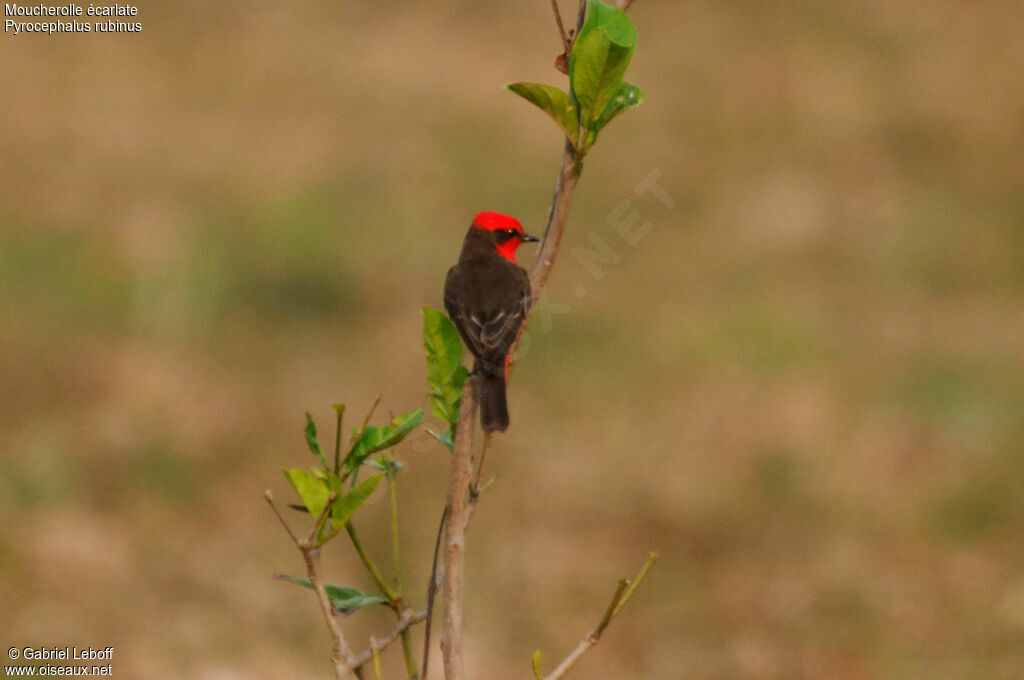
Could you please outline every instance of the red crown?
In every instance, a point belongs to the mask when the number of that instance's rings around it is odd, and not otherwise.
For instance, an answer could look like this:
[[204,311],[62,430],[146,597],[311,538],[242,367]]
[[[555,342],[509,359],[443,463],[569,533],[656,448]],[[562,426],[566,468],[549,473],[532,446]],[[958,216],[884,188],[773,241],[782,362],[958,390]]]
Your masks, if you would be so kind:
[[522,233],[523,229],[519,221],[513,217],[502,213],[487,211],[476,213],[474,220],[474,224],[485,230],[491,230],[514,229]]

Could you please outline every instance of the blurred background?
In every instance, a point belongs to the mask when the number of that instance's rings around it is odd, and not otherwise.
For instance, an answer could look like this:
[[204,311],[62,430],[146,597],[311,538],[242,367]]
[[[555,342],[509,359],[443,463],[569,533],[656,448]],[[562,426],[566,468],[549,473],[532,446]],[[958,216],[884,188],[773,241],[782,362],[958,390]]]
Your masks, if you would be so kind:
[[[560,257],[509,392],[513,427],[496,441],[487,466],[498,477],[473,518],[468,545],[467,658],[475,678],[525,678],[537,646],[550,670],[598,621],[619,577],[633,574],[650,549],[661,553],[659,566],[571,677],[745,679],[1022,678],[1024,670],[1024,5],[1017,2],[637,2],[630,12],[641,38],[627,79],[645,89],[647,102],[610,126],[587,159]],[[113,671],[118,678],[331,678],[329,639],[310,593],[270,579],[275,572],[301,574],[302,560],[265,505],[263,490],[290,498],[280,468],[313,465],[301,434],[309,410],[332,441],[332,402],[346,402],[354,426],[380,393],[377,422],[427,404],[419,309],[442,306],[441,288],[474,212],[485,209],[514,213],[534,232],[542,229],[562,146],[555,124],[499,86],[522,79],[566,85],[552,66],[559,44],[548,2],[141,2],[142,34],[0,37],[0,301],[0,630],[9,646],[114,646]],[[400,490],[407,595],[419,605],[445,490],[448,453],[423,434],[402,444]],[[378,493],[357,520],[370,550],[387,565],[386,502]],[[327,580],[371,589],[372,585],[340,540],[324,554]],[[392,624],[388,612],[363,611],[342,622],[359,645]],[[585,254],[601,245],[614,253],[596,263]],[[403,677],[394,651],[385,677]],[[613,225],[633,219],[628,241]]]

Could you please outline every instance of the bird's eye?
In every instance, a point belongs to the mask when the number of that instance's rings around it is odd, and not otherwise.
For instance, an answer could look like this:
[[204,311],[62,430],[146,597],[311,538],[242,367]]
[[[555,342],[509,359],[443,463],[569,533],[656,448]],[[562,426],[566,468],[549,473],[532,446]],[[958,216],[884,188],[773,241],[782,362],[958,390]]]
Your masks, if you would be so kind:
[[515,230],[510,228],[510,229],[505,230],[508,237],[514,237],[518,234]]

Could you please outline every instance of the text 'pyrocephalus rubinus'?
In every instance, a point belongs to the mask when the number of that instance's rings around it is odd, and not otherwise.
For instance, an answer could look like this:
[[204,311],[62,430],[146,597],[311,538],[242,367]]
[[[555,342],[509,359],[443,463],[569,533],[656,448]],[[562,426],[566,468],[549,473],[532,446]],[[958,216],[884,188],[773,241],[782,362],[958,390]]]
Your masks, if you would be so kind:
[[485,432],[504,431],[510,425],[505,394],[507,357],[529,308],[531,300],[530,280],[525,270],[515,263],[515,253],[520,243],[540,241],[535,237],[524,233],[521,224],[514,217],[494,212],[480,212],[476,216],[466,235],[458,262],[447,274],[444,295],[445,308],[475,360],[474,370],[478,378],[481,425]]

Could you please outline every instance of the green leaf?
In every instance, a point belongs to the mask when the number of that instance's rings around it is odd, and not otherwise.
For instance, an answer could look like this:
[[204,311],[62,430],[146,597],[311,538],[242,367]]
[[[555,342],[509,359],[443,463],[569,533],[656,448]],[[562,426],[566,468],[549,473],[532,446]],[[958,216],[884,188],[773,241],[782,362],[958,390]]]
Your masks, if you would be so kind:
[[418,409],[394,418],[391,425],[382,427],[372,426],[367,426],[345,459],[345,470],[350,473],[356,469],[365,462],[366,458],[376,452],[397,445],[423,420],[423,409]]
[[393,460],[388,460],[381,456],[381,459],[375,460],[367,460],[364,464],[377,470],[388,472],[392,474],[396,473],[404,467],[404,463]]
[[338,497],[333,503],[331,512],[332,516],[332,535],[342,528],[351,518],[356,511],[372,494],[386,473],[380,472],[369,477],[357,485],[347,494]]
[[447,316],[429,307],[424,307],[422,311],[424,316],[423,337],[427,354],[428,374],[428,385],[436,392],[440,392],[444,384],[450,381],[461,363],[463,348],[457,329]]
[[460,365],[449,382],[442,386],[440,393],[431,394],[431,411],[439,418],[450,423],[455,423],[458,419],[463,384],[468,376],[468,371],[465,367]]
[[439,418],[451,424],[457,422],[462,388],[469,371],[462,364],[462,344],[457,330],[452,322],[442,313],[426,306],[423,310],[424,320],[423,337],[427,355],[428,385],[431,389],[430,400],[431,411]]
[[538,680],[542,679],[540,668],[542,653],[540,649],[536,649],[532,656],[532,666],[535,677]]
[[284,476],[289,481],[304,504],[307,510],[314,518],[318,518],[327,504],[330,493],[328,485],[323,478],[304,468],[283,469]]
[[427,430],[429,434],[439,441],[448,448],[450,452],[454,452],[454,426],[450,425],[442,434],[431,430]]
[[[351,613],[362,607],[373,604],[386,604],[387,600],[382,597],[364,592],[357,589],[332,585],[325,585],[324,589],[334,609],[339,612],[346,614]],[[312,589],[313,585],[310,580],[286,575],[278,574],[277,579]]]
[[577,115],[576,108],[568,94],[555,86],[535,83],[518,82],[505,85],[505,88],[532,103],[547,113],[558,125],[574,147],[578,145],[579,122]]
[[306,425],[304,430],[307,444],[312,453],[318,456],[325,469],[327,468],[326,460],[318,440],[316,426],[310,413],[306,411]]
[[570,86],[581,112],[580,118],[582,126],[588,130],[594,129],[595,124],[617,92],[635,49],[637,36],[635,27],[623,11],[597,0],[587,0],[587,18],[574,45],[570,60]]
[[623,81],[612,99],[594,125],[590,145],[595,140],[598,133],[613,119],[625,111],[641,104],[645,96],[641,89]]
[[635,47],[637,39],[637,32],[632,22],[624,11],[615,6],[605,3],[600,0],[587,0],[586,19],[578,36],[582,37],[595,30],[600,30],[607,34],[610,40],[617,45],[624,47]]

